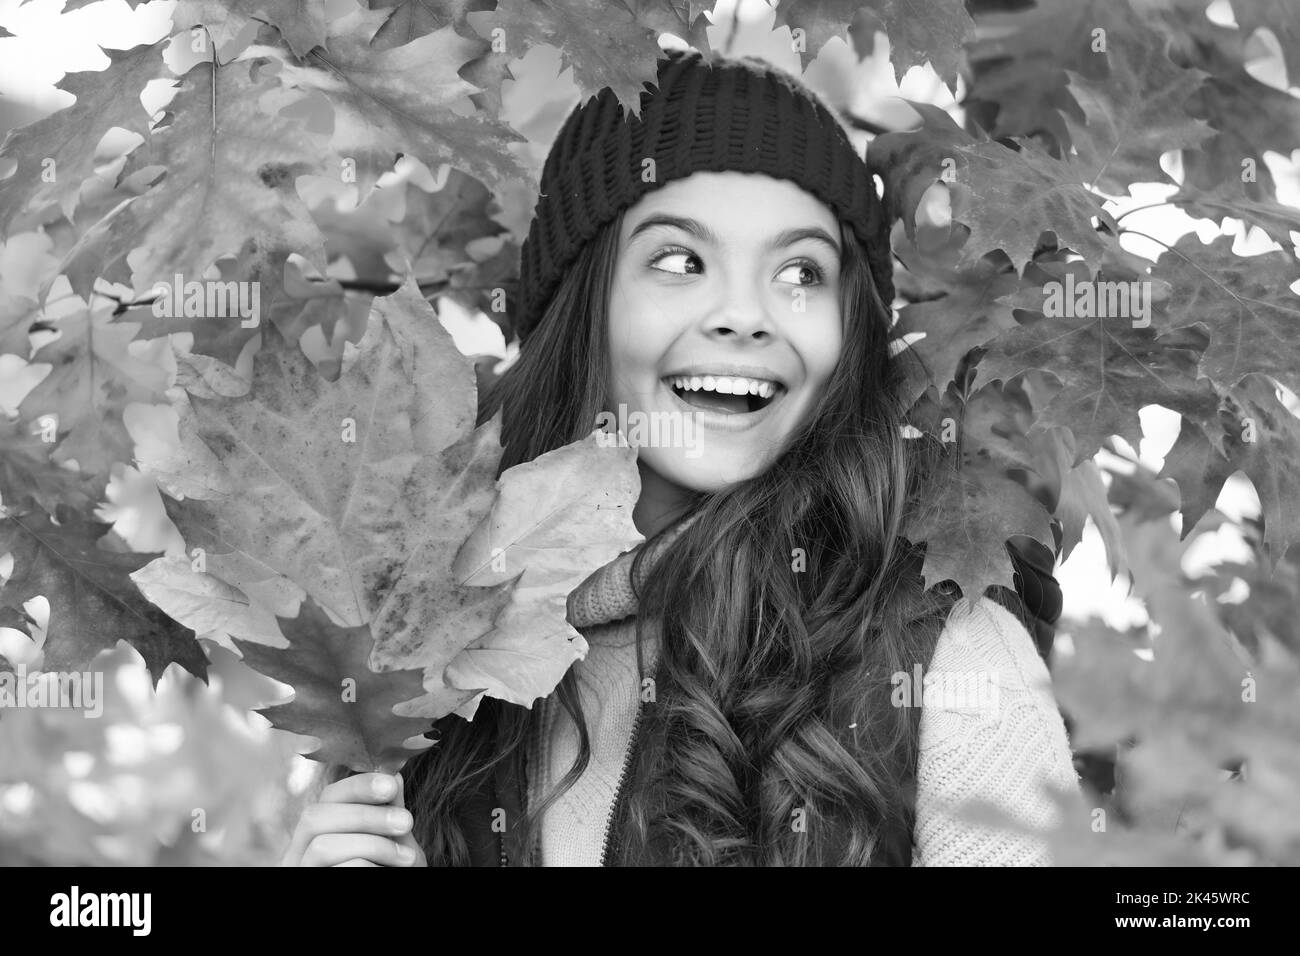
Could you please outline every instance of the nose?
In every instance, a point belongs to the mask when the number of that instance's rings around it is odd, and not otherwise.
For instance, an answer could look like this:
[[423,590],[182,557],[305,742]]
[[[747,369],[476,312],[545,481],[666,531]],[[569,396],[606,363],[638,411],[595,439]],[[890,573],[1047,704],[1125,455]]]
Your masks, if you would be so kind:
[[711,338],[744,341],[751,339],[760,342],[772,339],[775,326],[771,312],[771,304],[765,296],[760,283],[756,282],[748,270],[737,269],[733,271],[731,280],[723,284],[722,291],[724,298],[720,306],[709,310],[709,317],[705,326],[705,333]]

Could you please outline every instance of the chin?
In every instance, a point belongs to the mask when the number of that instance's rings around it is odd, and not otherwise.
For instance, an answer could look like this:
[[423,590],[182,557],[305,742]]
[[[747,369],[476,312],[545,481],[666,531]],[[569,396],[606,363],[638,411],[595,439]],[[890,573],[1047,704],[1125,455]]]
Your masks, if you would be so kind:
[[697,457],[688,457],[688,450],[680,448],[656,448],[644,447],[639,450],[639,459],[664,479],[679,487],[698,493],[714,493],[753,478],[762,473],[768,463],[764,460],[756,461],[753,456],[742,457],[723,453],[705,451]]

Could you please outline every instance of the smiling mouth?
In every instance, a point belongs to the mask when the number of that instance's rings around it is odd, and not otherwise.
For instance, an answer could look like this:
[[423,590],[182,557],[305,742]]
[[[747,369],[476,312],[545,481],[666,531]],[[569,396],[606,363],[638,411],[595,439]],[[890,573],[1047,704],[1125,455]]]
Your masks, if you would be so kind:
[[745,414],[762,410],[785,393],[785,386],[775,381],[735,376],[669,376],[662,381],[680,398],[689,405],[704,410],[727,414]]

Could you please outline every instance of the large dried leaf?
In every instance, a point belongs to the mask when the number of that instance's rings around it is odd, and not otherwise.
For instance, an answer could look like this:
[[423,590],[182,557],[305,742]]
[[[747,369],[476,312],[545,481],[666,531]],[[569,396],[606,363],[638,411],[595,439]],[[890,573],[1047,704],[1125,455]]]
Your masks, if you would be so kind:
[[465,585],[487,587],[516,581],[509,603],[497,618],[491,632],[467,646],[446,669],[446,683],[459,688],[486,688],[489,694],[530,708],[535,698],[550,694],[572,662],[584,658],[588,646],[580,634],[565,620],[568,593],[594,571],[643,540],[632,521],[632,511],[641,488],[634,448],[601,447],[594,435],[507,470],[500,479],[497,501],[456,557],[453,573]]

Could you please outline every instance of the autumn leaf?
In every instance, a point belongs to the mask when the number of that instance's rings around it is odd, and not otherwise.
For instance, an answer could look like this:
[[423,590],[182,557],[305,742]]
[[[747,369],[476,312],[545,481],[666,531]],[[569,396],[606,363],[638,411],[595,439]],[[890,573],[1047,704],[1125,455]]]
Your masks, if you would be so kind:
[[1225,182],[1213,192],[1207,193],[1183,189],[1170,197],[1169,202],[1195,217],[1207,218],[1219,223],[1227,217],[1241,219],[1250,225],[1259,227],[1285,250],[1294,248],[1291,232],[1300,232],[1300,208],[1270,200],[1255,200],[1246,193],[1243,185],[1233,180]]
[[926,590],[945,579],[955,581],[967,602],[974,605],[991,585],[1014,588],[1013,567],[1005,546],[1009,536],[1025,534],[1050,548],[1054,546],[1048,515],[1040,502],[1007,473],[1011,470],[1032,471],[1033,463],[1029,446],[1010,423],[1010,411],[1000,389],[982,388],[964,403],[951,385],[939,402],[931,389],[909,416],[911,425],[951,447],[952,466],[927,509],[914,516],[903,533],[910,541],[927,546],[922,573]]
[[1070,114],[1082,122],[1084,116],[1069,89],[1067,70],[1097,81],[1106,76],[1106,57],[1097,51],[1100,30],[1107,39],[1146,33],[1128,3],[1111,0],[1038,0],[1031,6],[1022,9],[990,11],[980,17],[979,28],[968,49],[972,72],[968,101],[970,110],[992,137],[1041,137],[1054,156],[1063,156],[1071,141],[1064,117]]
[[[271,328],[254,362],[253,388],[244,396],[192,396],[179,404],[181,451],[169,470],[185,472],[183,461],[207,462],[203,486],[187,482],[186,491],[208,497],[189,508],[222,563],[257,562],[293,582],[347,627],[370,623],[379,646],[376,668],[427,667],[436,706],[440,672],[462,647],[489,630],[509,588],[461,587],[449,574],[455,551],[490,507],[500,447],[496,426],[475,427],[475,374],[410,279],[396,294],[375,299],[365,337],[345,357],[338,381],[328,381],[299,351],[283,349]],[[209,556],[209,571],[238,587],[213,566]]]
[[76,97],[75,103],[33,124],[11,130],[0,147],[0,158],[12,157],[18,165],[0,190],[0,238],[8,236],[19,213],[57,202],[68,217],[72,215],[83,182],[94,175],[96,147],[105,133],[115,126],[148,138],[150,118],[140,100],[140,92],[150,80],[173,77],[162,58],[162,42],[124,50],[104,50],[111,62],[107,70],[69,73],[58,87]]
[[238,640],[234,642],[245,663],[262,673],[294,688],[292,700],[256,710],[279,729],[320,738],[320,746],[305,756],[324,763],[344,765],[358,772],[396,772],[415,754],[433,744],[426,740],[423,747],[405,747],[403,742],[430,730],[431,721],[395,715],[394,706],[423,693],[421,670],[393,671],[381,674],[371,671],[366,662],[373,643],[367,626],[343,627],[333,623],[315,601],[306,600],[297,618],[281,618],[278,622],[290,645],[285,650]]
[[179,0],[173,15],[173,24],[181,30],[200,25],[208,32],[218,51],[222,51],[253,23],[268,22],[277,28],[294,54],[302,58],[315,47],[325,43],[328,19],[328,0]]
[[852,33],[852,45],[859,59],[871,53],[874,30],[888,35],[895,76],[899,82],[912,67],[928,63],[952,90],[964,63],[963,43],[973,35],[975,25],[966,10],[964,0],[805,0],[784,0],[777,5],[774,27],[786,26],[804,31],[804,48],[799,50],[805,69],[829,39],[838,37],[849,42],[848,34]]
[[98,480],[76,469],[60,466],[50,458],[65,434],[55,436],[56,442],[44,441],[42,428],[19,419],[8,421],[0,420],[0,503],[12,508],[29,496],[43,509],[53,515],[60,501],[83,513],[101,500],[107,481],[107,474]]
[[[1030,369],[1043,369],[1064,386],[1040,412],[1033,430],[1055,427],[1068,427],[1075,438],[1076,463],[1093,455],[1110,435],[1118,434],[1136,448],[1142,436],[1138,412],[1144,405],[1159,404],[1201,421],[1214,417],[1218,401],[1209,381],[1197,375],[1203,336],[1175,330],[1158,337],[1154,326],[1141,326],[1135,315],[1072,315],[1074,303],[1067,300],[1063,315],[1041,318],[1005,333],[988,343],[977,372],[979,381],[1008,381]],[[1080,289],[1091,282],[1086,269],[1070,264]],[[1044,303],[1049,302],[1054,290],[1046,284],[1041,291]],[[1110,308],[1097,305],[1090,312],[1106,312]]]
[[1108,491],[1094,460],[1086,459],[1074,466],[1075,456],[1072,436],[1067,429],[1057,427],[1039,430],[1029,435],[1028,440],[1033,450],[1035,471],[1057,489],[1053,514],[1060,519],[1063,529],[1058,561],[1066,561],[1076,545],[1081,542],[1086,520],[1091,519],[1102,540],[1112,578],[1127,566],[1122,535],[1108,499]]
[[169,664],[175,662],[206,681],[207,660],[192,630],[177,623],[143,597],[128,576],[158,555],[109,551],[96,546],[111,525],[89,520],[64,504],[57,509],[57,525],[46,512],[12,514],[0,520],[0,553],[13,552],[14,572],[0,589],[0,609],[4,609],[3,624],[31,633],[22,608],[23,603],[37,596],[47,597],[51,608],[44,649],[44,671],[87,671],[98,652],[111,649],[122,639],[142,654],[155,687]]
[[498,28],[508,56],[521,59],[534,45],[545,44],[559,49],[564,67],[571,68],[585,100],[607,86],[630,115],[639,115],[644,82],[654,83],[660,52],[656,32],[636,17],[624,4],[597,0],[499,0],[493,12],[468,14],[471,24],[483,37],[492,37]]
[[1300,275],[1294,255],[1277,251],[1246,258],[1232,254],[1233,237],[1223,235],[1204,245],[1191,233],[1183,237],[1157,260],[1152,277],[1167,283],[1173,291],[1166,306],[1170,325],[1199,323],[1208,330],[1211,340],[1200,360],[1200,373],[1227,387],[1234,385],[1251,372],[1266,373],[1294,391],[1300,391],[1300,365],[1295,361],[1300,352],[1300,297],[1289,288]]
[[1176,443],[1166,457],[1160,476],[1174,478],[1181,490],[1184,537],[1216,501],[1226,479],[1240,469],[1250,478],[1260,499],[1265,530],[1264,541],[1275,565],[1300,538],[1300,517],[1294,503],[1300,500],[1300,421],[1276,397],[1274,385],[1262,375],[1251,374],[1228,392],[1220,418],[1222,451],[1214,446],[1199,427],[1184,420]]
[[[128,202],[96,226],[68,254],[69,267],[86,258],[95,263],[99,275],[133,284],[138,292],[181,274],[187,280],[200,278],[219,256],[238,255],[248,258],[244,277],[278,280],[285,257],[296,252],[324,271],[323,240],[294,186],[298,176],[321,171],[320,146],[300,123],[281,118],[272,124],[285,90],[258,63],[239,62],[222,67],[200,62],[188,72],[169,108],[170,123],[156,130],[130,157],[135,169],[158,165],[168,172],[149,192]],[[260,298],[268,307],[277,289],[272,281]],[[128,269],[126,255],[140,248]]]
[[102,307],[74,311],[52,322],[62,335],[37,351],[31,361],[52,366],[50,373],[31,390],[20,405],[20,412],[28,421],[39,422],[44,415],[57,416],[59,433],[66,433],[51,457],[56,462],[76,461],[81,470],[106,483],[113,462],[132,463],[134,444],[122,420],[123,409],[132,402],[163,403],[167,374],[155,357],[168,349],[165,341],[152,347],[152,355],[127,348],[136,337],[139,325],[112,321],[112,309]]
[[368,5],[371,10],[388,12],[387,17],[371,39],[371,45],[378,49],[387,49],[405,44],[450,25],[462,36],[475,37],[474,32],[468,21],[468,13],[494,9],[495,0],[369,0]]
[[1300,145],[1300,98],[1261,82],[1240,67],[1218,72],[1206,80],[1189,109],[1193,116],[1206,120],[1217,134],[1184,155],[1184,185],[1205,192],[1214,192],[1229,183],[1241,184],[1245,192],[1256,201],[1266,202],[1276,197],[1276,184],[1263,156],[1269,149],[1287,155]]
[[503,472],[491,511],[474,530],[457,555],[452,574],[466,586],[489,587],[515,581],[509,602],[497,617],[490,632],[469,644],[446,668],[445,679],[453,688],[486,688],[489,695],[531,708],[534,699],[551,693],[570,664],[585,657],[586,641],[566,620],[567,595],[591,573],[643,540],[632,521],[632,511],[641,487],[634,448],[602,447],[599,432]]
[[[894,331],[898,337],[923,332],[925,336],[911,343],[910,348],[928,368],[927,382],[943,390],[954,379],[960,364],[970,350],[1017,326],[1010,306],[1001,300],[1019,287],[1020,279],[989,256],[963,269],[957,262],[960,246],[966,240],[959,230],[954,230],[954,241],[941,248],[921,250],[900,234],[901,230],[895,226],[893,249],[910,276],[923,284],[925,299],[906,305],[900,311]],[[919,393],[906,397],[914,402]]]
[[1205,71],[1177,67],[1161,48],[1164,44],[1155,32],[1143,29],[1140,33],[1109,34],[1105,59],[1109,72],[1103,81],[1069,71],[1070,91],[1086,115],[1086,125],[1065,116],[1076,155],[1073,161],[1090,186],[1123,197],[1134,182],[1150,181],[1163,182],[1169,179],[1158,164],[1162,154],[1172,149],[1195,147],[1215,133],[1204,121],[1188,119],[1184,104],[1208,75]]
[[1242,34],[1248,37],[1260,28],[1269,28],[1278,40],[1283,51],[1289,79],[1293,87],[1300,81],[1300,9],[1286,0],[1255,0],[1250,3],[1238,3],[1233,8],[1233,14]]
[[1070,167],[1023,141],[1017,151],[993,141],[981,141],[962,130],[943,109],[926,103],[909,103],[922,115],[923,125],[915,131],[880,135],[869,145],[866,158],[870,170],[883,179],[890,218],[902,218],[909,237],[915,236],[916,208],[925,191],[936,182],[944,182],[952,194],[952,218],[971,229],[960,262],[972,264],[994,250],[1004,250],[1018,272],[1032,257],[1042,232],[1050,232],[1090,263],[1101,264],[1108,244],[1090,220],[1096,218],[1118,232],[1111,216],[1102,209],[1100,198],[1088,192]]
[[194,570],[191,559],[182,555],[158,557],[130,576],[144,596],[174,619],[203,636],[234,650],[233,638],[271,646],[283,646],[285,641],[277,626],[274,610],[218,577]]
[[457,73],[461,65],[480,56],[488,43],[459,36],[450,25],[397,48],[376,51],[367,44],[383,17],[383,11],[359,11],[332,22],[326,48],[313,51],[301,67],[287,62],[282,69],[283,82],[300,90],[325,94],[334,109],[334,129],[330,144],[332,173],[357,183],[364,200],[381,174],[391,170],[399,154],[410,154],[433,169],[445,161],[492,186],[512,178],[533,179],[507,147],[525,139],[507,125],[477,111],[469,97],[477,89]]

